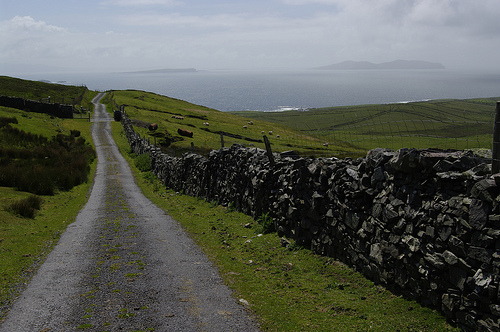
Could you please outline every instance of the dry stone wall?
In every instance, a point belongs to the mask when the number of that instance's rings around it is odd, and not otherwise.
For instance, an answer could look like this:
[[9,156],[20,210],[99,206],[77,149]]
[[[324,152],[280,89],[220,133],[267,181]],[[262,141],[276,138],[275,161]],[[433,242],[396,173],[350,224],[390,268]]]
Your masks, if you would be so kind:
[[122,121],[132,150],[138,154],[150,153],[153,171],[167,187],[225,205],[232,203],[238,210],[255,217],[267,212],[273,217],[278,234],[288,237],[320,254],[333,257],[351,266],[376,282],[382,284],[395,292],[417,300],[422,304],[438,308],[449,319],[466,331],[498,331],[500,320],[500,175],[491,176],[491,161],[470,152],[403,149],[398,151],[376,149],[369,152],[366,157],[354,160],[330,158],[314,159],[300,158],[289,153],[275,154],[276,163],[272,168],[265,151],[257,148],[248,149],[238,145],[213,151],[206,157],[188,153],[179,158],[164,154],[135,133],[129,120],[125,117]]
[[22,110],[26,110],[32,112],[49,114],[61,118],[73,118],[73,106],[64,104],[54,103],[45,103],[26,99],[17,97],[4,96],[0,96],[0,105],[2,106],[9,107]]

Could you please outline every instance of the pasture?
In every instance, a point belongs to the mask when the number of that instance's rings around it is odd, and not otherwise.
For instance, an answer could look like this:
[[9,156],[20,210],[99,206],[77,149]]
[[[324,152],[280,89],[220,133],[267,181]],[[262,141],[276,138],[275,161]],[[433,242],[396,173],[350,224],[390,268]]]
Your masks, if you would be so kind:
[[[136,131],[157,145],[161,147],[163,151],[174,155],[193,150],[198,153],[205,154],[212,150],[221,148],[221,133],[223,136],[224,146],[228,147],[235,143],[250,147],[266,148],[262,137],[265,135],[269,138],[274,152],[279,152],[291,150],[304,155],[313,155],[317,152],[328,153],[328,147],[323,146],[322,139],[294,129],[283,124],[253,119],[219,111],[153,93],[132,90],[124,91],[110,91],[104,101],[108,106],[108,110],[118,110],[123,104],[125,113],[134,123]],[[193,138],[182,136],[177,133],[180,128],[193,132]],[[157,131],[150,131],[148,128],[151,123],[156,123],[158,127]],[[351,149],[345,144],[345,148],[336,147],[347,153]]]
[[337,146],[350,146],[353,154],[364,155],[369,150],[375,148],[389,148],[394,150],[405,148],[474,149],[491,149],[495,108],[495,104],[500,98],[489,98],[485,99],[453,100],[440,100],[393,104],[351,106],[313,109],[306,111],[266,112],[267,113],[246,111],[233,113],[257,120],[283,124],[302,133],[319,139],[329,144],[333,153],[339,157],[345,154],[345,149],[337,149]]
[[[127,90],[109,92],[107,102],[109,109],[119,109],[123,105],[125,112],[133,120],[138,132],[165,151],[174,155],[190,150],[203,154],[221,147],[221,134],[223,134],[224,145],[229,146],[235,143],[250,147],[265,148],[263,135],[268,136],[274,153],[292,150],[301,155],[315,157],[354,157],[363,156],[372,148],[389,148],[395,150],[403,148],[476,149],[491,149],[495,108],[495,103],[499,98],[491,98],[460,100],[440,100],[393,104],[349,106],[314,109],[306,111],[265,112],[247,111],[226,113],[183,101],[143,91]],[[181,137],[178,133],[179,128],[193,132],[193,138]],[[147,129],[150,123],[158,123],[158,130],[153,132]]]
[[38,101],[42,101],[54,103],[77,105],[86,109],[92,109],[91,104],[92,97],[97,93],[87,89],[85,86],[76,86],[43,82],[26,80],[4,76],[0,76],[0,95],[23,98]]

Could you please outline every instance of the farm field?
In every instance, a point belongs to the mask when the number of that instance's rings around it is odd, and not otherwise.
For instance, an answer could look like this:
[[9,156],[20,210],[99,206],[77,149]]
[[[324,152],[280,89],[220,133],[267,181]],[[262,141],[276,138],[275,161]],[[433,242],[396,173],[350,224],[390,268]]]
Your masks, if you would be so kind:
[[72,104],[87,109],[91,109],[91,103],[92,97],[97,93],[87,89],[85,86],[76,86],[25,80],[21,79],[4,76],[0,76],[0,95],[6,96],[17,97],[38,101],[43,101],[64,104]]
[[[190,150],[203,154],[221,147],[221,133],[223,133],[224,145],[228,147],[235,143],[250,147],[265,148],[263,134],[268,137],[274,152],[279,152],[292,150],[299,154],[309,156],[330,154],[334,151],[327,146],[323,146],[322,138],[291,128],[284,124],[261,120],[257,120],[192,104],[179,100],[147,92],[133,90],[111,91],[103,102],[107,104],[109,109],[117,110],[124,104],[124,110],[128,117],[133,120],[137,132],[153,141],[165,151],[175,155]],[[334,148],[346,154],[353,150],[348,143],[340,143]],[[181,137],[177,132],[178,129],[185,129],[194,133],[192,138]],[[149,131],[147,127],[151,123],[158,123],[158,130],[154,132]]]
[[[202,154],[221,147],[221,132],[226,146],[236,143],[249,147],[265,148],[262,135],[268,136],[274,153],[292,150],[301,155],[315,157],[357,157],[366,155],[367,151],[374,148],[389,148],[395,150],[403,148],[476,149],[491,149],[495,108],[495,104],[500,98],[489,98],[462,100],[440,100],[395,104],[367,105],[313,109],[306,111],[264,112],[249,111],[233,112],[222,112],[156,94],[133,90],[110,92],[107,103],[110,109],[119,109],[121,105],[129,117],[133,119],[139,133],[162,147],[164,151],[174,154],[192,150]],[[179,128],[193,131],[193,138],[186,138],[176,134]],[[147,128],[150,123],[158,123],[157,132],[150,132]]]
[[352,148],[351,152],[363,155],[369,150],[375,148],[389,148],[395,150],[402,148],[417,148],[464,149],[491,149],[495,108],[497,98],[459,100],[438,100],[395,104],[367,105],[312,109],[308,111],[262,112],[245,111],[232,113],[257,120],[279,123],[328,143],[335,155],[341,156],[346,153],[342,150],[335,147],[347,145]]

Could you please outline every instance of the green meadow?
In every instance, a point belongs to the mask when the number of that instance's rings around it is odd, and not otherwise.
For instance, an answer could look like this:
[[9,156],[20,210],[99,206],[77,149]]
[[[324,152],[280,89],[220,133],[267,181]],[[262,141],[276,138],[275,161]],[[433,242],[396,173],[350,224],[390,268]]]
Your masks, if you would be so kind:
[[471,149],[491,149],[496,100],[500,100],[500,97],[492,98],[461,100],[439,100],[394,104],[349,106],[314,109],[304,112],[297,111],[275,112],[234,112],[234,114],[241,115],[261,121],[280,123],[303,133],[319,139],[329,144],[334,152],[340,156],[345,153],[343,149],[336,149],[337,146],[349,145],[356,154],[364,155],[369,150],[375,148],[389,148],[395,150],[402,148],[410,148]]
[[[233,112],[222,112],[159,95],[141,91],[129,90],[125,91],[112,91],[108,96],[107,102],[110,109],[120,109],[121,105],[130,118],[134,120],[140,134],[160,146],[165,151],[173,154],[193,150],[202,154],[221,147],[221,132],[225,147],[235,143],[250,147],[264,148],[263,135],[267,136],[275,153],[292,150],[301,155],[315,157],[355,157],[364,156],[370,149],[383,147],[395,150],[403,148],[476,149],[491,149],[495,108],[496,102],[500,97],[464,100],[439,100],[396,104],[366,105],[312,109],[308,111],[264,112],[249,111]],[[176,133],[179,128],[193,131],[193,138],[182,137]],[[151,123],[158,123],[158,131],[150,132],[146,127]]]
[[84,86],[75,86],[26,80],[4,76],[0,76],[0,95],[23,98],[38,101],[49,101],[49,96],[52,103],[69,104],[77,105],[87,109],[91,109],[91,95],[95,95],[95,92],[89,90]]
[[[134,121],[136,131],[161,147],[163,151],[173,154],[178,154],[191,150],[204,154],[212,150],[222,148],[221,133],[223,134],[224,146],[228,147],[234,144],[241,144],[248,147],[254,147],[265,148],[263,137],[264,133],[270,141],[273,151],[278,152],[293,150],[300,154],[312,155],[317,151],[329,151],[322,144],[321,139],[291,128],[285,125],[268,121],[254,120],[250,118],[215,110],[209,108],[188,103],[184,101],[143,91],[128,90],[124,91],[111,91],[103,102],[108,103],[108,109],[118,110],[122,104],[126,115]],[[177,129],[184,129],[193,132],[193,138],[183,137],[177,133]],[[151,123],[158,123],[158,129],[154,132],[149,131],[147,127]],[[347,145],[345,151],[350,151]],[[296,138],[295,142],[290,138]]]

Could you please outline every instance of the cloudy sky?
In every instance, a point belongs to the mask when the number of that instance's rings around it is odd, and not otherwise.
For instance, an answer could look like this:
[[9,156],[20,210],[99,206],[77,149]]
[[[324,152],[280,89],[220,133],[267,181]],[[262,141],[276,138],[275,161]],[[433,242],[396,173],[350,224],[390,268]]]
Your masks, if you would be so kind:
[[308,68],[326,65],[347,60],[381,62],[399,59],[441,62],[448,68],[465,67],[488,67],[498,69],[500,56],[500,0],[494,0],[84,0],[0,0],[0,74],[9,74],[13,71],[42,71],[61,70],[76,72],[128,71],[167,68],[226,69],[269,69]]

